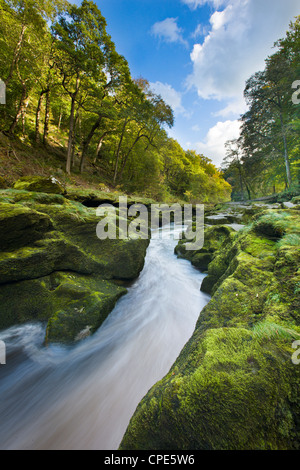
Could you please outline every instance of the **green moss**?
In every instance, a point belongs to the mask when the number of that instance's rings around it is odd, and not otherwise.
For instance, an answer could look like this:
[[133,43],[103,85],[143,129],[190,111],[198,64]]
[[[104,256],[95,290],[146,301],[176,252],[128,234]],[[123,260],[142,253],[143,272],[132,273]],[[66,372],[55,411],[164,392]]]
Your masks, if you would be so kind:
[[[97,237],[96,228],[99,221],[95,209],[85,207],[81,203],[65,199],[62,195],[13,189],[0,191],[0,204],[0,225],[2,241],[0,256],[0,300],[3,295],[3,308],[0,312],[0,327],[7,327],[19,322],[35,319],[51,319],[47,331],[48,340],[71,341],[78,330],[91,325],[91,332],[95,331],[111,310],[118,298],[127,291],[122,288],[106,281],[110,279],[129,280],[135,279],[142,269],[149,240],[132,239],[128,240],[101,240]],[[52,282],[57,276],[56,272],[72,271],[77,280],[77,284],[59,280]],[[37,296],[31,294],[36,286]],[[27,287],[30,295],[25,294]],[[22,295],[16,292],[17,288]]]
[[97,330],[110,312],[119,298],[127,292],[125,288],[116,285],[109,281],[105,281],[98,276],[81,275],[71,272],[56,272],[38,279],[12,283],[0,286],[0,329],[16,324],[34,320],[48,321],[46,338],[47,342],[72,342],[78,333],[88,325],[91,327],[91,333]]
[[297,239],[300,227],[299,218],[296,211],[262,212],[255,217],[253,223],[239,233],[215,252],[202,285],[213,294],[211,300],[201,312],[193,335],[184,348],[168,374],[151,389],[139,404],[130,422],[119,449],[184,450],[198,449],[221,450],[271,450],[299,448],[300,386],[299,366],[292,363],[292,342],[300,337],[299,299],[300,272],[299,267],[300,255]]
[[39,204],[45,205],[54,204],[58,205],[67,204],[68,202],[62,195],[58,194],[49,194],[45,193],[22,190],[10,189],[0,190],[0,202],[12,203],[13,204],[17,203],[21,203],[22,205],[30,207]]
[[204,243],[203,247],[199,250],[187,250],[186,245],[187,241],[184,239],[179,241],[179,242],[175,248],[175,252],[178,257],[190,260],[194,266],[202,271],[206,271],[208,269],[208,265],[211,263],[214,258],[214,254],[229,242],[235,235],[235,231],[231,228],[226,226],[221,225],[219,226],[206,226],[204,229]]
[[1,242],[1,251],[7,251],[27,245],[43,237],[46,232],[53,229],[52,220],[45,214],[43,214],[20,205],[15,205],[4,203],[0,203],[0,220]]
[[21,190],[33,191],[45,193],[60,194],[64,194],[65,191],[62,185],[58,180],[53,177],[31,176],[27,176],[21,178],[14,183],[14,189]]
[[55,299],[56,305],[56,310],[47,323],[46,342],[73,342],[81,331],[88,327],[91,333],[95,332],[101,325],[113,308],[117,300],[126,293],[126,289],[109,282],[96,277],[86,277],[70,274],[59,280],[60,284],[54,291],[52,295]]
[[183,351],[168,374],[151,389],[139,405],[131,421],[120,446],[122,450],[136,449],[231,450],[263,449],[268,450],[297,448],[298,444],[295,415],[299,410],[299,401],[291,403],[299,385],[299,378],[290,359],[291,349],[290,343],[281,339],[267,340],[262,344],[254,338],[252,332],[242,328],[219,328],[209,330],[202,334],[196,333],[188,345],[188,354]]
[[24,282],[16,282],[9,284],[0,285],[0,329],[8,328],[13,325],[33,320],[46,321],[53,313],[53,304],[50,284],[48,278],[43,279],[23,281]]

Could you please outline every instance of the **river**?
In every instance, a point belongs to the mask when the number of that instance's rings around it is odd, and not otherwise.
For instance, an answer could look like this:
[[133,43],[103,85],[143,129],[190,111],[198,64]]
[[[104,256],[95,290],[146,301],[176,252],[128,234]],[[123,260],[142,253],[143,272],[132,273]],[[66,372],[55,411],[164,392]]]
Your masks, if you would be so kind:
[[[204,276],[187,261],[178,259],[174,253],[176,242],[170,235],[170,227],[161,230],[166,238],[152,239],[148,248],[144,268],[139,277],[128,289],[128,294],[121,298],[112,312],[96,333],[71,347],[54,345],[44,347],[45,324],[31,323],[16,326],[0,332],[0,340],[5,341],[7,352],[6,365],[0,365],[0,449],[61,450],[113,450],[117,449],[138,403],[151,387],[167,373],[183,347],[192,334],[200,312],[210,299],[199,289]],[[182,231],[181,226],[175,231]]]

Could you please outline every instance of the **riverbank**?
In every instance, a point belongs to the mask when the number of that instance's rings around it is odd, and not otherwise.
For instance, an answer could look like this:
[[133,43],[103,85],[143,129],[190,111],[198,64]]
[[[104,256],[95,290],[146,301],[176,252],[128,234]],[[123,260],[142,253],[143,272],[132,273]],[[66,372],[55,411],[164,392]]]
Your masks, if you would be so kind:
[[[197,252],[185,253],[184,240],[176,246],[178,256],[187,258],[208,272],[200,288],[213,296],[202,311],[193,334],[166,376],[152,387],[137,407],[120,446],[122,450],[142,449],[215,450],[257,450],[298,449],[300,433],[299,425],[300,409],[300,371],[294,348],[300,339],[300,292],[299,257],[300,235],[299,200],[295,199],[292,206],[241,206],[233,215],[232,206],[221,206],[219,211],[206,217],[206,240],[202,249]],[[231,226],[237,222],[229,219],[238,216],[238,228]]]
[[[96,207],[91,207],[86,203],[88,195],[82,191],[66,192],[65,188],[54,178],[32,177],[17,181],[12,189],[0,189],[0,218],[1,240],[0,265],[0,329],[33,320],[48,322],[45,341],[72,342],[85,332],[92,333],[96,331],[111,311],[119,298],[126,293],[126,284],[137,278],[143,268],[145,256],[149,241],[136,239],[124,240],[98,239],[96,229],[100,219],[96,213]],[[107,202],[110,195],[106,194],[102,202]],[[96,202],[101,203],[101,191]],[[84,197],[84,201],[75,201]],[[125,225],[130,221],[124,220]]]
[[153,237],[147,250],[144,267],[137,279],[127,289],[127,294],[123,296],[101,326],[93,335],[71,345],[49,343],[47,347],[43,344],[46,325],[40,322],[31,322],[13,327],[0,332],[0,340],[4,340],[7,346],[7,364],[0,368],[0,416],[0,449],[60,449],[109,450],[118,448],[130,419],[138,403],[153,384],[164,376],[192,334],[200,311],[209,302],[209,296],[199,290],[205,275],[196,270],[187,260],[178,260],[174,254],[176,242],[166,228],[164,232],[165,238]]

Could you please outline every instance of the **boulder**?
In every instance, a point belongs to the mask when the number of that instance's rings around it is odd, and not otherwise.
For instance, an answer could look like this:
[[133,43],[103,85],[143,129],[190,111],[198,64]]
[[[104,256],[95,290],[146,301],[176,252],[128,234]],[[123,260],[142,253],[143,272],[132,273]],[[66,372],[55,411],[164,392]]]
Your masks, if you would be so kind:
[[38,192],[56,194],[64,194],[65,190],[63,186],[57,179],[52,176],[48,177],[38,176],[25,176],[16,181],[14,185],[14,189],[20,190],[24,190]]
[[213,259],[215,253],[219,250],[222,245],[227,243],[235,233],[234,229],[225,225],[214,225],[212,226],[205,226],[204,231],[204,243],[203,247],[199,250],[187,250],[186,245],[187,241],[183,239],[179,241],[175,248],[175,252],[178,257],[190,260],[194,266],[203,271],[207,271],[208,266]]
[[1,240],[0,251],[7,251],[25,246],[43,237],[45,233],[53,229],[52,221],[49,216],[28,208],[18,205],[0,203],[0,224]]
[[47,321],[46,342],[52,342],[69,343],[74,341],[77,335],[88,325],[91,333],[95,332],[113,308],[117,300],[126,293],[126,289],[104,280],[99,276],[80,275],[73,272],[55,272],[49,276],[41,277],[37,279],[5,284],[0,287],[0,329],[19,323],[29,321]]
[[[261,214],[253,223],[222,246],[208,267],[208,275],[204,280],[210,287],[212,298],[201,312],[192,336],[167,374],[152,387],[136,408],[118,450],[165,450],[170,449],[183,451],[198,450],[299,450],[300,392],[299,365],[293,362],[294,342],[300,340],[299,265],[300,260],[299,241],[300,225],[298,216],[292,208],[288,213]],[[270,235],[270,227],[280,228],[284,235],[277,239]]]
[[[83,339],[90,334],[94,333],[100,326],[114,307],[118,299],[128,291],[124,288],[103,280],[98,277],[84,276],[79,276],[69,272],[64,278],[53,294],[55,297],[57,305],[56,311],[50,318],[47,325],[46,338],[46,342],[60,342],[69,343]],[[88,333],[88,335],[82,332]]]
[[0,260],[0,329],[31,320],[41,320],[49,322],[47,329],[47,341],[69,342],[83,336],[82,331],[95,332],[112,309],[119,297],[126,292],[126,288],[115,285],[114,280],[125,282],[135,279],[143,268],[149,239],[98,239],[96,230],[99,219],[94,208],[87,208],[80,203],[65,199],[62,195],[13,189],[0,191],[0,221],[1,237]]

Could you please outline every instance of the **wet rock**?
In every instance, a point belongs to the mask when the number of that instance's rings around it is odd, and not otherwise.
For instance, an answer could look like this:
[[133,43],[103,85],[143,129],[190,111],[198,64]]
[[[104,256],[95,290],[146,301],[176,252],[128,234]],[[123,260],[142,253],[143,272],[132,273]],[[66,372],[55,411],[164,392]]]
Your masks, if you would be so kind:
[[[299,297],[300,227],[298,214],[294,209],[276,212],[272,209],[257,216],[253,223],[237,233],[217,251],[208,267],[208,275],[204,280],[212,295],[211,300],[201,312],[193,335],[165,377],[153,386],[139,404],[129,424],[120,446],[121,450],[145,449],[158,450],[170,449],[179,450],[262,450],[299,449],[298,434],[298,425],[300,418],[300,378],[298,367],[291,360],[293,352],[292,343],[300,338]],[[280,232],[280,239],[273,238],[275,228]]]
[[[65,199],[62,195],[42,193],[15,189],[0,191],[0,221],[1,237],[0,260],[0,328],[35,319],[49,321],[47,332],[47,341],[71,341],[86,325],[90,325],[92,333],[96,330],[111,310],[118,298],[127,291],[123,288],[114,284],[115,279],[126,281],[136,279],[143,267],[149,239],[98,239],[96,229],[99,220],[94,209],[85,207],[80,203]],[[70,270],[77,279],[76,283],[64,280],[55,285],[48,280],[58,275],[64,276]]]
[[4,203],[0,203],[0,222],[1,240],[0,251],[5,251],[25,246],[43,237],[45,233],[53,229],[53,225],[49,216],[22,206],[20,205],[15,205]]

